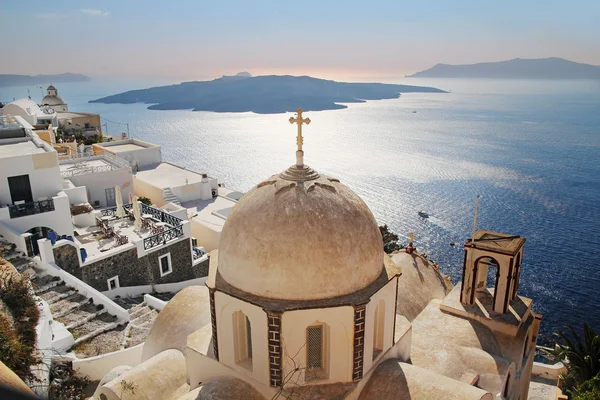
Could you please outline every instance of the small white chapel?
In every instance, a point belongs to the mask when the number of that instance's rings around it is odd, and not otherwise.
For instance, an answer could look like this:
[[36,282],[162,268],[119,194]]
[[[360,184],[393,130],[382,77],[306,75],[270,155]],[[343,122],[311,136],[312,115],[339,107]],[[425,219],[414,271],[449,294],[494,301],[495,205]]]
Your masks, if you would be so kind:
[[458,400],[527,399],[534,354],[541,317],[532,311],[532,300],[518,295],[524,237],[478,229],[465,243],[462,282],[454,286],[425,255],[411,244],[396,254],[385,254],[378,225],[368,206],[355,193],[334,177],[326,176],[304,164],[302,128],[310,123],[300,108],[290,122],[298,125],[296,161],[291,167],[260,182],[237,202],[223,228],[218,249],[211,252],[209,274],[205,286],[188,286],[171,299],[158,316],[143,347],[141,364],[134,366],[116,366],[101,381],[93,397],[100,400],[129,399],[215,400],[220,399],[265,400],[269,399]]

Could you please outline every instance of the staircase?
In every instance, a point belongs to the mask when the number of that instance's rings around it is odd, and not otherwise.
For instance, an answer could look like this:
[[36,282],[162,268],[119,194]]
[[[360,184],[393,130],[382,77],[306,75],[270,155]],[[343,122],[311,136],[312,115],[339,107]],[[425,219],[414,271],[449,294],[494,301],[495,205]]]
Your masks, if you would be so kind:
[[18,272],[22,273],[28,269],[33,267],[35,264],[33,260],[25,255],[24,253],[16,248],[13,250],[14,245],[8,242],[0,235],[0,255],[3,255],[4,259],[12,264]]
[[80,358],[85,358],[120,350],[134,346],[144,342],[159,312],[147,306],[142,297],[132,298],[114,299],[117,303],[128,310],[130,315],[130,322],[121,321],[115,316],[108,313],[102,304],[94,304],[92,299],[82,295],[59,278],[50,275],[40,276],[35,269],[35,261],[16,249],[11,251],[12,246],[0,236],[0,253],[4,253],[4,258],[13,264],[18,271],[30,279],[35,294],[47,302],[54,320],[63,323],[75,339],[71,349]]
[[131,318],[130,322],[125,328],[123,340],[121,344],[121,349],[132,347],[144,342],[149,333],[153,323],[159,312],[147,306],[144,302],[133,307],[128,310]]
[[166,188],[164,189],[163,190],[163,197],[165,204],[169,203],[173,203],[177,205],[181,206],[181,204],[179,200],[173,193],[171,189],[172,188]]

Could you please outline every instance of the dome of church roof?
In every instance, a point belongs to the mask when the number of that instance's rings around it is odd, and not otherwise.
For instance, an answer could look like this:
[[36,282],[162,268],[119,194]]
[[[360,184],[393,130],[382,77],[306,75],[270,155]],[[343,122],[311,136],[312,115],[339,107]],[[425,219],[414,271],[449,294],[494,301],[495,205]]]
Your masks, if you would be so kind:
[[375,219],[368,207],[356,194],[336,179],[319,174],[306,166],[294,166],[279,175],[275,175],[254,187],[240,199],[229,215],[221,233],[218,260],[218,272],[227,283],[245,292],[267,298],[287,300],[311,300],[331,298],[353,293],[366,287],[377,279],[383,271],[383,247],[381,235]]
[[49,106],[57,105],[61,105],[66,104],[64,100],[61,96],[57,95],[46,95],[42,100],[41,104],[44,105],[51,105]]
[[57,90],[56,87],[52,86],[54,85],[49,85],[51,86],[48,86],[47,90]]

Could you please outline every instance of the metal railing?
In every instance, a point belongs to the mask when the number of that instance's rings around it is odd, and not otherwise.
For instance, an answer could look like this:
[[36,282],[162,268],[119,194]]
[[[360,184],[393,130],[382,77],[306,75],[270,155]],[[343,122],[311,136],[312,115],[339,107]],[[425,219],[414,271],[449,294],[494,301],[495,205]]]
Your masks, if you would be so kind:
[[9,206],[9,214],[11,219],[48,212],[54,211],[55,209],[53,198],[48,200],[43,200],[32,202],[25,203],[17,205],[13,205]]
[[144,249],[147,250],[165,244],[169,241],[177,238],[183,235],[183,226],[180,225],[168,230],[162,232],[144,239]]
[[177,226],[181,225],[183,221],[179,218],[176,217],[161,210],[147,205],[142,203],[141,206],[141,213],[151,215],[155,219],[161,222],[164,222],[168,224],[173,226]]
[[[117,208],[116,206],[114,207],[106,208],[101,210],[101,215],[103,216],[116,217],[116,212]],[[133,208],[132,204],[124,204],[123,207],[126,211]]]
[[[105,153],[100,155],[96,155],[92,153],[85,153],[83,154],[59,155],[59,163],[62,164],[73,163],[73,169],[61,171],[61,177],[66,178],[79,175],[105,172],[118,169],[127,169],[131,171],[130,163],[125,160],[108,153]],[[85,165],[85,161],[95,159],[107,161],[105,165],[97,166],[89,166]]]
[[[162,211],[162,210],[141,203],[140,213],[150,215],[155,220],[166,223],[173,227],[144,239],[144,249],[147,250],[164,244],[169,241],[184,235],[182,224],[183,220]],[[116,217],[116,212],[117,206],[113,207],[107,208],[101,210],[101,216]],[[126,204],[122,206],[126,211],[132,209],[133,205],[131,204]]]

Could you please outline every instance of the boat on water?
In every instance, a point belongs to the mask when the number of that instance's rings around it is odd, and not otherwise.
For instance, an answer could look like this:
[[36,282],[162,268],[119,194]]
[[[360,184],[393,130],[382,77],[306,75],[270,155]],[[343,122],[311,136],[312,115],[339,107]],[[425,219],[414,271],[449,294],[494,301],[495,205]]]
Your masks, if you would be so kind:
[[415,110],[413,110],[412,113],[417,113],[417,111]]
[[429,214],[423,211],[419,211],[418,214],[420,217],[425,218],[429,218]]

